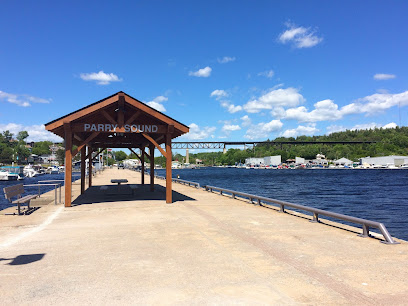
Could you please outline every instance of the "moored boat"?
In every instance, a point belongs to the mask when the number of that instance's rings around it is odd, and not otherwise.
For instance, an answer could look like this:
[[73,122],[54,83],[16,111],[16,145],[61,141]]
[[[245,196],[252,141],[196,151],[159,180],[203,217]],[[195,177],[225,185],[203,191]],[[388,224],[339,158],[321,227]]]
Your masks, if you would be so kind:
[[19,179],[19,175],[14,173],[10,173],[10,172],[3,169],[0,169],[0,181],[8,181],[17,180]]

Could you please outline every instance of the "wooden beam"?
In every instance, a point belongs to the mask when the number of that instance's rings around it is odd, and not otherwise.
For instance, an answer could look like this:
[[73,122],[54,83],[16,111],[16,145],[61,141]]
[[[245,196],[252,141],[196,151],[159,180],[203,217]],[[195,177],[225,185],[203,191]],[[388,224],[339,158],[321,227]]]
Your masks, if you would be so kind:
[[65,139],[64,137],[65,143],[65,182],[64,181],[65,189],[65,207],[69,207],[71,206],[72,198],[72,137],[72,132],[71,128],[70,123],[64,123]]
[[85,146],[93,139],[97,136],[98,136],[100,132],[93,132],[81,145],[77,147],[78,148],[74,150],[73,155],[74,156]]
[[117,120],[119,127],[123,127],[124,125],[124,123],[125,99],[123,95],[119,94],[118,105],[118,120]]
[[149,145],[150,161],[150,191],[153,192],[154,190],[154,145],[152,144]]
[[106,110],[102,109],[101,111],[104,117],[113,124],[116,125],[118,124],[117,121],[114,120]]
[[144,177],[145,169],[145,164],[144,159],[145,155],[144,148],[143,146],[140,150],[141,150],[141,162],[142,166],[141,171],[141,184],[144,185],[145,181],[145,175]]
[[131,148],[128,148],[132,153],[136,155],[136,156],[141,162],[141,157]]
[[86,162],[85,164],[86,158],[86,147],[83,147],[81,150],[81,195],[84,193],[85,189],[85,178]]
[[89,146],[88,147],[88,152],[89,150],[88,157],[89,155],[88,164],[88,175],[89,189],[92,185],[92,176],[93,172],[92,167],[92,156],[93,148]]
[[[83,141],[81,137],[79,135],[75,134],[74,133],[74,138],[79,141],[82,142]],[[72,129],[72,126],[71,127]]]
[[166,136],[162,135],[154,140],[158,143],[160,142],[158,141],[160,141]]
[[134,123],[133,122],[141,113],[142,112],[138,111],[136,112],[126,121],[125,125],[130,124]]
[[[155,147],[161,152],[163,156],[166,156],[166,152],[167,150],[165,151],[161,148],[159,144],[151,137],[148,134],[144,133],[140,133],[153,144],[154,144]],[[167,135],[169,135],[168,133]]]
[[92,156],[92,160],[96,159],[103,150],[105,150],[105,148],[101,148],[98,152],[93,158]]
[[167,154],[163,156],[166,156],[166,203],[172,203],[172,167],[171,169],[172,163],[172,158],[171,139],[171,135],[169,132],[166,136],[166,150]]
[[149,161],[150,159],[150,155],[146,152],[143,150],[143,154],[148,157]]

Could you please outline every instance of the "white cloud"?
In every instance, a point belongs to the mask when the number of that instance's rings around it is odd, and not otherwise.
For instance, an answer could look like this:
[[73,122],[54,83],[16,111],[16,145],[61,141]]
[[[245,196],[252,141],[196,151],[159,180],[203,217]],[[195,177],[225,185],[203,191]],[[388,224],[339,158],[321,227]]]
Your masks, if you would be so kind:
[[220,101],[220,105],[225,108],[226,108],[229,113],[234,113],[238,112],[242,110],[242,106],[237,106],[233,104],[229,101],[224,99],[225,98],[229,96],[229,95],[225,90],[221,90],[217,89],[218,90],[214,90],[210,95],[212,97],[216,97],[214,98],[218,101]]
[[228,97],[228,93],[224,90],[222,90],[216,89],[218,90],[214,90],[210,95],[210,97],[214,97],[218,100],[225,97]]
[[91,73],[81,73],[80,76],[81,79],[87,81],[95,81],[100,85],[107,85],[111,83],[112,82],[118,82],[123,80],[118,77],[118,76],[112,73],[108,74],[102,71],[100,71],[96,73],[95,72]]
[[354,114],[362,114],[371,115],[382,112],[390,108],[398,105],[401,106],[408,106],[408,91],[398,94],[378,93],[355,100],[355,101],[340,108],[331,99],[320,101],[314,104],[314,109],[310,113],[306,107],[302,106],[295,108],[284,109],[278,107],[272,109],[271,114],[273,116],[280,119],[292,119],[301,122],[307,122],[330,121],[338,120],[347,115]]
[[61,142],[64,140],[56,135],[46,130],[44,125],[37,125],[25,126],[21,124],[11,123],[6,124],[0,124],[0,131],[3,132],[8,130],[16,137],[20,131],[28,131],[29,137],[25,140],[28,142],[48,141],[55,142]]
[[196,124],[194,123],[189,124],[190,132],[180,137],[185,138],[191,140],[200,140],[205,139],[210,137],[214,139],[214,135],[211,134],[217,129],[214,127],[208,127],[208,126],[201,128]]
[[343,115],[338,109],[338,105],[331,100],[327,99],[327,100],[320,101],[314,104],[315,109],[310,112],[308,112],[306,107],[302,106],[297,108],[286,109],[284,117],[286,119],[292,119],[296,120],[300,122],[310,122],[327,121],[336,120],[340,119]]
[[272,70],[267,70],[269,71],[265,71],[258,73],[258,76],[263,76],[268,78],[272,78],[274,75],[274,71]]
[[230,133],[230,132],[239,130],[242,128],[238,125],[225,124],[222,128],[222,131],[226,133]]
[[285,137],[295,137],[303,135],[315,135],[318,131],[319,133],[319,129],[316,128],[316,124],[310,124],[306,126],[299,125],[297,128],[293,129],[289,129],[283,132],[282,136]]
[[281,33],[279,37],[279,41],[284,44],[288,43],[292,43],[295,48],[307,48],[312,47],[320,43],[323,39],[322,37],[318,37],[315,33],[311,28],[300,27],[288,22],[285,24],[288,29],[282,33]]
[[166,110],[162,103],[168,100],[168,98],[164,96],[159,96],[152,100],[146,103],[146,104],[160,112],[165,112]]
[[243,127],[247,127],[251,125],[252,122],[248,115],[246,115],[240,118],[242,121],[242,125]]
[[0,101],[4,101],[10,103],[15,104],[19,106],[26,107],[31,106],[30,102],[37,103],[49,103],[52,101],[49,99],[47,99],[35,97],[30,95],[22,94],[16,94],[8,93],[1,91],[0,92]]
[[218,62],[222,64],[234,61],[237,59],[234,57],[230,57],[226,56],[220,59],[219,57],[217,60]]
[[213,69],[208,66],[207,67],[200,69],[199,70],[194,72],[192,71],[189,72],[190,77],[191,76],[202,77],[209,77],[211,74],[212,70]]
[[243,106],[244,110],[250,113],[257,113],[263,110],[271,110],[278,106],[283,107],[294,107],[304,102],[305,100],[301,94],[299,94],[297,89],[290,87],[285,89],[273,89],[268,92],[257,99],[248,102]]
[[340,132],[348,130],[354,131],[355,130],[365,130],[379,128],[388,129],[397,127],[397,124],[393,122],[383,125],[372,122],[373,123],[359,124],[354,126],[350,128],[348,128],[344,126],[332,125],[327,127],[326,130],[326,134],[328,135],[332,133]]
[[269,133],[280,131],[283,125],[283,123],[279,120],[273,120],[267,123],[263,123],[263,122],[256,125],[251,125],[248,129],[244,137],[251,140],[269,138],[267,137],[271,134]]
[[228,112],[232,114],[237,112],[242,111],[242,106],[236,106],[233,104],[229,104],[227,108]]
[[396,78],[396,75],[392,74],[376,74],[372,77],[376,80],[385,80],[392,79]]
[[397,94],[378,93],[356,100],[356,102],[346,106],[349,113],[364,113],[371,114],[378,113],[397,105],[404,106],[408,106],[408,91]]

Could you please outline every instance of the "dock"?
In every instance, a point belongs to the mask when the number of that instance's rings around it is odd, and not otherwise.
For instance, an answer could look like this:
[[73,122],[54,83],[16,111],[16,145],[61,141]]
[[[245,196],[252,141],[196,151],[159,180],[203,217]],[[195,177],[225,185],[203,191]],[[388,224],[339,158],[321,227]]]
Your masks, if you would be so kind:
[[[77,181],[72,184],[72,207],[66,207],[62,204],[54,205],[54,192],[41,196],[37,203],[41,207],[29,216],[0,215],[0,300],[2,305],[35,305],[166,304],[188,305],[195,304],[352,305],[406,305],[408,300],[408,242],[396,239],[401,244],[391,245],[380,243],[380,236],[372,238],[360,238],[361,229],[323,220],[319,223],[308,222],[310,218],[298,213],[279,213],[277,209],[258,206],[246,201],[179,184],[173,183],[172,204],[166,204],[166,181],[155,179],[155,192],[150,191],[150,185],[141,185],[141,173],[125,169],[107,169],[92,178],[92,186],[80,196],[81,186]],[[137,187],[133,192],[110,193],[117,185],[110,182],[112,178],[123,178]]]

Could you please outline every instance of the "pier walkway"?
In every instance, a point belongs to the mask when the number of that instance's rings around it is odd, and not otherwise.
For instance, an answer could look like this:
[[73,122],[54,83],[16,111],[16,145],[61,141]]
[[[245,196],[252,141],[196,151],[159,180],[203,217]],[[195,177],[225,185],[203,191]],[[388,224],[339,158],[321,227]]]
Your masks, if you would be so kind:
[[132,184],[140,184],[140,174],[129,170],[107,169],[93,178],[93,186],[79,197],[80,185],[74,182],[72,207],[66,209],[62,205],[46,204],[29,216],[5,216],[1,211],[0,220],[0,300],[2,305],[21,305],[144,304],[265,304],[294,305],[298,304],[365,305],[402,305],[408,302],[408,244],[403,241],[397,245],[384,245],[377,239],[357,237],[360,229],[334,224],[328,225],[311,223],[300,215],[281,214],[274,209],[269,209],[179,184],[173,184],[173,204],[166,204],[165,181],[156,180],[156,191],[152,193],[149,185],[139,186],[134,193],[112,194],[104,192],[99,186],[107,185],[113,189],[116,184],[110,184],[111,178],[125,178]]

